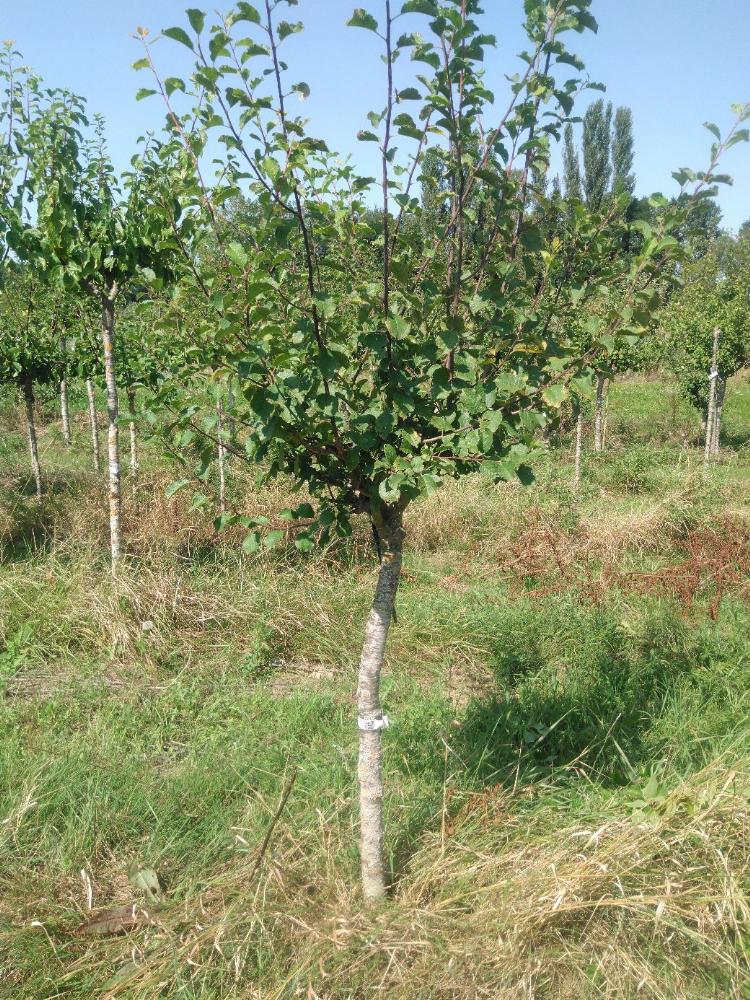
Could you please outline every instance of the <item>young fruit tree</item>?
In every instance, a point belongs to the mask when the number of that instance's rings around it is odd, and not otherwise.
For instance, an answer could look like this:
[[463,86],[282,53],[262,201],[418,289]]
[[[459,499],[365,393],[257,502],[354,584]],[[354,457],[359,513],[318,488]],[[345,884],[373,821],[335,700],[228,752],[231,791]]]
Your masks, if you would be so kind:
[[[241,4],[211,27],[200,10],[188,10],[189,25],[162,32],[190,51],[194,65],[189,78],[160,78],[146,31],[141,32],[147,54],[135,66],[154,71],[155,92],[166,102],[168,131],[161,150],[166,158],[183,151],[181,185],[159,203],[168,228],[186,213],[204,224],[183,247],[187,262],[174,304],[203,300],[206,318],[194,310],[194,365],[231,376],[240,388],[231,415],[245,431],[241,456],[271,476],[286,475],[311,496],[277,525],[262,518],[220,516],[218,526],[239,522],[249,530],[246,549],[272,546],[292,535],[299,550],[351,532],[353,516],[369,518],[377,539],[380,563],[360,657],[357,700],[360,855],[364,898],[371,902],[384,897],[387,882],[383,835],[382,737],[388,722],[380,697],[381,675],[399,582],[410,506],[451,479],[481,472],[491,483],[517,478],[528,483],[539,430],[556,415],[595,353],[612,349],[618,335],[636,336],[645,330],[658,303],[652,287],[663,265],[680,250],[671,233],[690,209],[655,198],[653,228],[637,256],[625,259],[616,250],[620,234],[602,213],[581,215],[575,241],[547,240],[528,211],[530,170],[544,161],[572,112],[583,66],[566,45],[567,35],[596,28],[587,0],[525,0],[527,49],[502,101],[487,90],[481,63],[496,40],[481,29],[478,0],[412,0],[355,10],[348,24],[370,34],[373,56],[384,59],[383,90],[358,137],[377,164],[377,180],[334,155],[293,109],[311,88],[289,74],[284,51],[303,25],[283,19],[281,0]],[[242,240],[227,238],[221,213],[239,193],[252,200],[253,220]],[[591,349],[578,350],[569,335],[605,287],[618,289],[590,324]],[[430,225],[422,225],[418,184],[425,150],[437,150],[430,165],[433,195]],[[189,399],[172,420],[190,429],[196,406]],[[216,182],[207,183],[206,161],[223,148]],[[475,207],[480,190],[487,229],[477,235]],[[701,191],[713,181],[709,172],[696,180]]]
[[148,219],[148,196],[135,158],[133,172],[127,176],[127,194],[122,195],[104,144],[104,124],[98,117],[92,130],[86,117],[84,100],[68,91],[55,90],[38,91],[38,99],[32,106],[24,124],[21,148],[28,160],[22,184],[24,199],[23,210],[8,214],[8,241],[13,251],[49,283],[89,295],[98,303],[101,319],[101,335],[107,404],[111,567],[113,574],[117,572],[122,550],[118,388],[116,368],[115,322],[117,301],[131,282],[156,280],[155,270],[170,254],[157,215],[152,215],[156,228]]
[[750,241],[723,236],[717,239],[705,255],[686,265],[681,276],[683,286],[672,297],[663,317],[663,327],[667,335],[665,351],[683,393],[701,413],[705,434],[706,457],[709,461],[719,454],[721,425],[727,380],[747,363],[750,352],[748,333],[750,326]]
[[17,266],[9,265],[4,268],[0,290],[0,384],[16,386],[23,401],[32,472],[36,496],[40,499],[43,491],[41,463],[39,453],[35,415],[35,386],[50,387],[59,385],[65,362],[61,341],[55,326],[58,313],[60,295],[54,296],[46,285],[34,279],[27,269]]

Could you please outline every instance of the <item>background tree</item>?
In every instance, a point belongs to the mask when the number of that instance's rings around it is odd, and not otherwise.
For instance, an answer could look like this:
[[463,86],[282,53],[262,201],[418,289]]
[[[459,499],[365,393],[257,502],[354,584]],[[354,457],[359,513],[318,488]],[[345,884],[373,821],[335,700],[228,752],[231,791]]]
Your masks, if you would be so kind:
[[611,141],[612,106],[610,102],[606,106],[602,98],[589,105],[584,115],[582,136],[583,184],[584,197],[587,205],[595,210],[601,209],[610,190],[610,180],[612,176]]
[[633,173],[634,157],[633,118],[631,109],[627,107],[618,107],[615,112],[612,136],[612,192],[617,196],[626,193],[632,196],[635,190],[635,174]]

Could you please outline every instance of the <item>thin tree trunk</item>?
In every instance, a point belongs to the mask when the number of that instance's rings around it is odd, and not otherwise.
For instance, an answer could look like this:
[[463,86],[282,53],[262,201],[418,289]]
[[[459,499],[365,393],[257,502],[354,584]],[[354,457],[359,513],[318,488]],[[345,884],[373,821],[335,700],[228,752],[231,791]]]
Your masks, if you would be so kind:
[[393,615],[401,568],[404,534],[401,510],[387,509],[379,512],[373,521],[379,540],[381,562],[373,604],[367,621],[359,669],[357,703],[359,735],[359,755],[358,770],[360,813],[360,852],[363,896],[368,903],[382,899],[386,892],[383,850],[383,796],[381,731],[387,724],[387,718],[383,716],[380,700],[380,682],[388,632]]
[[94,466],[96,472],[100,472],[100,452],[96,405],[93,385],[90,377],[86,382],[92,447],[92,451]]
[[718,458],[720,450],[720,436],[726,388],[726,379],[719,376],[716,381],[717,386],[716,391],[716,397],[714,411],[714,423],[712,439],[712,455]]
[[602,373],[598,373],[596,381],[595,413],[594,416],[594,451],[598,453],[603,450],[603,437],[604,413],[603,413],[606,376]]
[[35,484],[36,497],[40,499],[42,495],[42,486],[41,473],[34,413],[34,398],[33,383],[30,375],[24,374],[22,381],[26,415],[27,431],[30,453],[32,470]]
[[114,356],[114,338],[115,318],[114,301],[116,294],[116,285],[102,295],[102,335],[107,402],[108,428],[109,497],[110,517],[110,536],[112,573],[116,575],[121,555],[121,497],[118,420],[119,406]]
[[720,328],[716,327],[713,332],[712,360],[709,378],[709,391],[705,437],[704,457],[706,462],[711,461],[716,410],[716,397],[718,374],[718,356],[719,342],[721,333]]
[[71,432],[69,407],[67,379],[62,379],[60,383],[60,400],[62,424],[63,435],[65,444],[69,447],[72,443]]
[[[139,466],[138,459],[137,430],[135,419],[130,419],[129,424],[130,460],[130,469],[131,473],[137,472]],[[135,392],[130,387],[127,391],[128,405],[130,413],[134,416],[136,403]]]
[[223,409],[221,400],[218,400],[216,404],[217,426],[216,424],[217,438],[217,454],[218,462],[219,492],[220,514],[226,513],[226,448],[223,441]]
[[576,427],[575,452],[574,473],[574,486],[577,491],[579,489],[581,480],[582,454],[583,428],[583,414],[579,413],[577,418]]
[[604,383],[603,398],[602,435],[602,451],[604,451],[606,447],[608,425],[609,407],[609,398],[610,380],[607,378]]

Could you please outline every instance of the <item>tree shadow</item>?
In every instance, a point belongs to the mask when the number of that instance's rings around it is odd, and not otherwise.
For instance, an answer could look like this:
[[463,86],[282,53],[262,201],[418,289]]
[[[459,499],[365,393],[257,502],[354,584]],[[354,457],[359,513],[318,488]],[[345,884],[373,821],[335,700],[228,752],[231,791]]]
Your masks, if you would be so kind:
[[[444,785],[466,794],[493,787],[521,792],[534,786],[594,782],[603,789],[627,785],[664,756],[664,739],[656,734],[659,720],[671,709],[672,697],[696,669],[697,655],[693,638],[675,609],[662,610],[645,623],[637,637],[624,637],[616,612],[584,615],[566,637],[563,627],[556,639],[554,619],[545,632],[528,621],[525,633],[494,647],[495,690],[484,697],[472,699],[445,732],[448,745],[449,774],[444,775],[444,754],[436,752],[432,772],[427,779],[436,792],[432,801],[416,807],[395,846],[393,854],[393,880],[399,879],[426,829],[437,829],[442,821]],[[466,798],[459,793],[447,808],[448,822]],[[590,626],[588,641],[582,634]]]

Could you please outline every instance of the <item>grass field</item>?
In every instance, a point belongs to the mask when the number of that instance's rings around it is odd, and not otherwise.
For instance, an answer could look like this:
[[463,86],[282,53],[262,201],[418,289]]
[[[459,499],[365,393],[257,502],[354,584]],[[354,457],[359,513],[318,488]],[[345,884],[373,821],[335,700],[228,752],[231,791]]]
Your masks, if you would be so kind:
[[[177,475],[147,447],[138,479],[124,478],[128,570],[118,587],[108,579],[105,487],[89,468],[87,427],[78,415],[73,449],[66,453],[51,404],[44,406],[41,446],[48,494],[40,505],[29,494],[23,426],[7,399],[0,420],[0,998],[363,998],[748,998],[750,943],[750,384],[740,375],[728,387],[722,461],[706,471],[698,443],[699,420],[669,384],[656,378],[626,380],[612,389],[605,456],[586,455],[584,483],[574,494],[569,440],[539,456],[537,484],[492,486],[479,479],[448,487],[408,514],[409,548],[389,650],[384,702],[393,723],[385,739],[387,838],[393,895],[379,911],[363,912],[357,894],[354,691],[361,631],[373,586],[375,559],[366,524],[346,543],[309,556],[282,549],[258,558],[242,555],[238,536],[215,537],[209,519],[189,512],[183,493],[165,500],[164,487]],[[251,472],[231,465],[231,491],[238,508],[258,513],[287,506],[284,484],[258,487]],[[92,922],[102,908],[127,907],[132,925],[122,931],[123,914]]]

